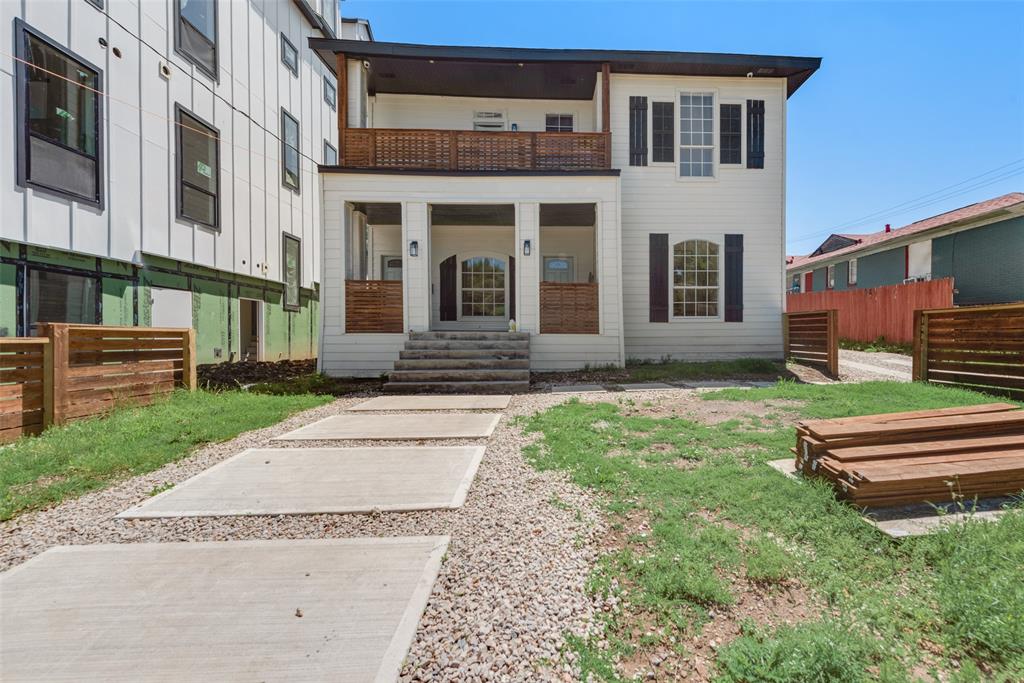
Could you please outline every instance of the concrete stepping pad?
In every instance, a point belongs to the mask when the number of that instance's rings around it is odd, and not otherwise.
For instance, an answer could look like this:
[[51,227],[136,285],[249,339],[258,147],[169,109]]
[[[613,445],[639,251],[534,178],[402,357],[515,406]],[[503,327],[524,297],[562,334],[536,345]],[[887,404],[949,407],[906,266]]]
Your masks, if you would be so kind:
[[277,441],[300,440],[409,440],[463,438],[485,438],[492,434],[500,419],[500,414],[454,413],[450,414],[367,415],[347,414],[332,416],[275,438]]
[[119,518],[195,517],[367,513],[375,510],[393,512],[457,508],[463,505],[484,453],[484,446],[461,447],[339,448],[312,449],[300,448],[247,450],[152,498],[119,514]]
[[549,389],[553,393],[582,393],[603,392],[607,391],[604,386],[596,384],[568,384],[566,385],[554,385]]
[[191,680],[396,681],[450,540],[448,536],[311,540],[120,544],[56,547],[0,576],[0,679],[7,681],[186,681]]
[[512,397],[506,395],[397,395],[393,396],[379,396],[349,408],[348,411],[407,411],[448,410],[505,410],[508,406]]
[[655,382],[651,383],[635,383],[619,384],[618,386],[623,390],[627,392],[634,392],[671,389],[678,388],[664,383]]

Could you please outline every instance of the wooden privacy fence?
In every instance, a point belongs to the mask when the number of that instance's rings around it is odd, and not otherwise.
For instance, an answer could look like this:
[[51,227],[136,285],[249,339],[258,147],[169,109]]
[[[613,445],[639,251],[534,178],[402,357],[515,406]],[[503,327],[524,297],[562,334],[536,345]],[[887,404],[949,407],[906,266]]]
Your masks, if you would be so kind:
[[597,283],[570,283],[540,282],[540,334],[599,334],[599,300]]
[[839,314],[836,309],[793,313],[789,312],[784,314],[783,323],[784,349],[785,357],[802,364],[822,366],[829,375],[835,377],[839,374],[838,357],[838,322]]
[[115,327],[58,323],[44,323],[37,327],[40,337],[0,339],[0,441],[10,441],[24,434],[38,433],[48,426],[103,413],[120,404],[147,404],[180,386],[192,390],[196,389],[195,336],[193,329],[174,328]]
[[368,280],[347,280],[345,287],[345,333],[403,333],[404,327],[402,281]]
[[52,377],[52,354],[48,339],[32,338],[0,338],[0,443],[12,441],[25,434],[38,434],[44,427],[44,401],[47,379]]
[[1024,304],[999,305],[915,311],[914,319],[913,380],[940,384],[959,385],[973,390],[1012,395],[1016,399],[1024,399]]
[[787,312],[815,311],[835,309],[839,311],[839,338],[868,342],[884,337],[889,342],[910,343],[914,340],[913,323],[914,311],[921,309],[953,307],[953,282],[951,278],[864,289],[787,294]]

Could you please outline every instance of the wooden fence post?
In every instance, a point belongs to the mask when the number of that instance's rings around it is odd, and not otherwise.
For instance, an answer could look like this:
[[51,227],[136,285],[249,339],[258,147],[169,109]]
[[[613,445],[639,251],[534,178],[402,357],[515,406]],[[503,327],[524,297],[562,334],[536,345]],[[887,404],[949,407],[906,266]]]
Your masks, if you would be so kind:
[[782,322],[783,330],[783,354],[784,352],[783,360],[785,361],[790,358],[790,313],[783,313],[783,318]]
[[913,362],[912,381],[928,381],[928,363],[927,359],[928,347],[928,314],[926,310],[915,310],[914,315]]
[[834,377],[839,378],[838,338],[838,309],[830,309],[827,313],[827,333],[828,355],[827,365],[829,373]]
[[48,339],[42,344],[43,352],[43,380],[42,385],[43,417],[43,428],[44,430],[53,424],[53,418],[54,404],[53,400],[54,394],[54,385],[53,378],[54,366],[53,345],[52,340]]
[[60,425],[66,422],[65,414],[67,407],[67,376],[69,365],[69,325],[62,323],[48,323],[42,328],[49,339],[51,354],[50,391],[48,400],[50,408],[50,425]]
[[195,328],[190,328],[182,335],[182,355],[183,359],[182,374],[182,379],[184,387],[191,391],[195,391],[197,387],[196,353]]

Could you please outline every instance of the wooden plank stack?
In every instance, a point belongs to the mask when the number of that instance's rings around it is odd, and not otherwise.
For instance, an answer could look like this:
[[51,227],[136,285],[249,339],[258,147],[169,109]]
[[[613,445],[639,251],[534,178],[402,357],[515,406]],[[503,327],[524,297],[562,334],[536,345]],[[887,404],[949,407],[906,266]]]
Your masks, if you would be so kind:
[[840,497],[862,507],[951,502],[955,493],[968,499],[1016,494],[1024,490],[1024,411],[1009,402],[982,405],[800,422],[797,427],[796,468],[805,475],[823,477],[832,483]]

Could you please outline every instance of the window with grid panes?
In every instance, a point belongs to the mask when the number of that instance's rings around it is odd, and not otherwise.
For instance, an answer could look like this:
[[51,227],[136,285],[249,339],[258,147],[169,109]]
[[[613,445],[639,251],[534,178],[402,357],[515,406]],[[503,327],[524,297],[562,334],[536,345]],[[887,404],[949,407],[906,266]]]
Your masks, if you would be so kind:
[[713,177],[714,173],[714,93],[685,92],[680,94],[680,175],[684,177]]
[[672,287],[673,317],[718,317],[719,311],[720,250],[717,243],[705,240],[686,240],[673,246],[673,282]]
[[545,122],[545,132],[573,132],[574,128],[574,114],[547,114]]
[[497,258],[480,256],[463,260],[461,264],[461,298],[462,317],[504,317],[506,311],[505,262]]
[[741,104],[721,104],[720,109],[720,164],[742,164],[741,140],[742,108]]

